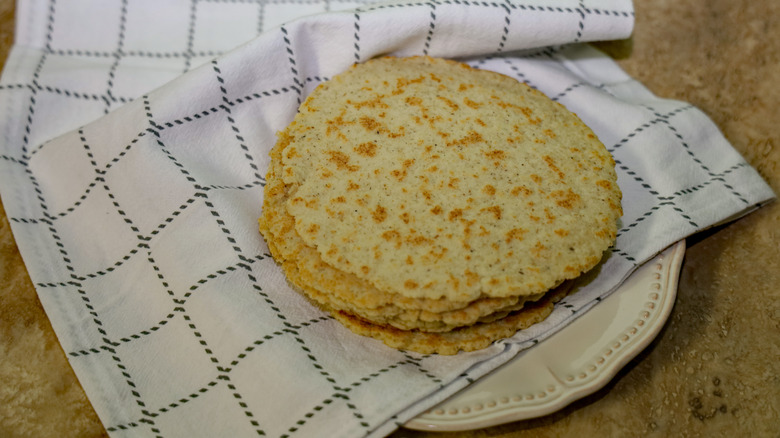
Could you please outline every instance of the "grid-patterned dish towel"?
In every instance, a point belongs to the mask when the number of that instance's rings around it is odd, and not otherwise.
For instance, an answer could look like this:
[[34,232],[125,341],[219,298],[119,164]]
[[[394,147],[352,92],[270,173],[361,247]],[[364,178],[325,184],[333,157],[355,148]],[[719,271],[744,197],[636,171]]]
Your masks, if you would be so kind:
[[[0,82],[0,189],[16,240],[55,331],[100,418],[112,436],[381,436],[558,330],[611,292],[634,268],[670,244],[700,230],[750,211],[775,196],[754,170],[730,146],[704,114],[684,102],[658,99],[584,41],[628,37],[634,24],[631,3],[626,0],[511,0],[492,2],[457,0],[371,2],[327,0],[230,1],[216,0],[28,0],[18,4],[16,43]],[[616,246],[595,280],[561,304],[547,321],[482,351],[448,357],[399,352],[349,332],[305,302],[287,286],[257,230],[268,153],[277,132],[292,119],[298,105],[315,86],[354,63],[382,54],[448,56],[525,81],[576,112],[592,127],[616,158],[625,211]]]

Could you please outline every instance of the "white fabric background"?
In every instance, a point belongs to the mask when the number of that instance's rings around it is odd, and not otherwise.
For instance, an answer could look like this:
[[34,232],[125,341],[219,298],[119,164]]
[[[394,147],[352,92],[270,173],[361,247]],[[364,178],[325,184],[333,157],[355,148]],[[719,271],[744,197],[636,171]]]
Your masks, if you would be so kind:
[[[59,340],[98,414],[112,436],[381,436],[559,329],[607,295],[637,266],[673,242],[720,222],[746,213],[775,196],[757,174],[729,145],[705,115],[686,103],[659,99],[623,73],[612,61],[582,42],[627,37],[634,23],[631,1],[619,0],[366,2],[322,0],[236,1],[220,0],[32,0],[18,3],[16,42],[0,81],[0,191],[20,250]],[[482,351],[450,357],[428,356],[392,350],[375,341],[355,336],[313,308],[288,288],[257,231],[267,158],[275,133],[291,121],[298,105],[315,86],[352,64],[382,54],[456,57],[476,67],[498,71],[530,84],[579,114],[614,154],[624,195],[624,214],[616,245],[595,280],[564,301],[547,321]]]

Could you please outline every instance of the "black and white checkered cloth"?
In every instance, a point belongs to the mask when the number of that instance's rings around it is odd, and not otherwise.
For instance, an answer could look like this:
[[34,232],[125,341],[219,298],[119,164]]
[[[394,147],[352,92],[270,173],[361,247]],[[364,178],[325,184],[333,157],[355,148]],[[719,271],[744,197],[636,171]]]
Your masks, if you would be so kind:
[[[735,152],[705,115],[687,103],[658,99],[584,41],[627,38],[634,22],[630,0],[450,0],[371,2],[360,0],[27,0],[18,4],[16,42],[0,81],[0,189],[18,246],[59,340],[99,416],[112,436],[381,436],[563,327],[610,292],[636,267],[667,246],[698,231],[748,212],[775,196],[754,170]],[[547,321],[482,351],[450,357],[400,352],[348,332],[289,289],[257,230],[269,150],[278,131],[291,121],[299,104],[314,87],[352,64],[382,54],[423,54],[461,59],[476,67],[498,71],[530,84],[579,114],[614,155],[624,196],[624,214],[616,245],[595,281],[560,305]]]

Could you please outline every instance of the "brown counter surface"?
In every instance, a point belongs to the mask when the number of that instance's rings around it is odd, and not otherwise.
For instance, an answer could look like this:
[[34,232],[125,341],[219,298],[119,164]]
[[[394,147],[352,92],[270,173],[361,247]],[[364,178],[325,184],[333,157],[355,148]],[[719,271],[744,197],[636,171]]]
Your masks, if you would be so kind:
[[[780,202],[775,202],[736,222],[689,238],[675,308],[659,337],[602,390],[546,417],[479,430],[447,434],[399,430],[392,437],[490,437],[635,436],[780,437]],[[635,0],[636,26],[631,40],[599,44],[629,73],[657,95],[691,102],[710,116],[734,146],[780,194],[780,26],[780,2],[773,0],[738,2],[731,0]],[[41,306],[15,244],[4,209],[0,203],[0,437],[105,437],[105,432],[72,371]],[[14,20],[13,0],[0,0],[0,62],[5,60],[12,43]]]

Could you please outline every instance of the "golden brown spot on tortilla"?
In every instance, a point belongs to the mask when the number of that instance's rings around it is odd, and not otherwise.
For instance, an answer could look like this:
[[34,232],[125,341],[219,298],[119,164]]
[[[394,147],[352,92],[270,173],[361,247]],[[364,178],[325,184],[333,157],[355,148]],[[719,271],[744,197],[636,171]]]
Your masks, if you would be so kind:
[[414,96],[410,96],[405,99],[406,103],[413,106],[420,106],[422,103],[422,99],[418,97]]
[[364,265],[360,267],[363,274],[368,274],[370,270],[370,268],[368,266]]
[[437,252],[437,247],[433,247],[433,248],[429,250],[427,254],[436,260],[440,260],[448,251],[448,248],[444,247],[439,247]]
[[345,121],[343,118],[345,111],[342,111],[342,113],[333,119],[326,120],[327,129],[326,127],[326,136],[329,136],[334,133],[342,140],[347,141],[347,137],[341,132],[341,128],[345,126],[355,123],[351,121]]
[[527,233],[527,230],[520,228],[514,228],[512,229],[506,233],[505,238],[506,236],[506,242],[509,243],[513,240],[515,240],[522,241],[524,238],[524,234]]
[[456,208],[449,212],[448,218],[451,222],[452,221],[462,216],[463,214],[463,210],[458,208]]
[[485,156],[490,159],[495,160],[493,165],[497,166],[500,165],[502,160],[506,159],[506,155],[505,151],[501,150],[490,150],[484,152]]
[[597,237],[604,238],[613,238],[614,236],[612,232],[608,229],[600,229],[595,233]]
[[380,223],[384,221],[387,217],[387,212],[385,208],[381,206],[378,205],[376,209],[372,212],[372,217],[375,222]]
[[282,150],[286,149],[289,145],[295,138],[295,136],[291,135],[288,133],[283,131],[278,133],[278,142],[279,146]]
[[404,78],[404,77],[397,78],[396,83],[396,88],[393,92],[393,94],[399,94],[404,92],[404,88],[411,84],[420,83],[425,80],[425,76],[420,76],[413,79]]
[[360,125],[369,131],[380,131],[384,128],[383,124],[368,116],[364,116],[359,119]]
[[331,202],[336,203],[345,203],[346,201],[345,197],[343,196],[339,196],[337,197],[332,199]]
[[491,213],[493,214],[496,220],[500,220],[501,218],[502,212],[501,207],[497,205],[489,207],[483,208],[482,207],[481,211]]
[[511,193],[513,196],[517,196],[520,194],[527,196],[534,192],[531,191],[531,190],[523,186],[517,186],[512,189]]
[[459,109],[459,105],[451,100],[445,97],[441,96],[437,96],[437,98],[441,100],[454,111],[458,110]]
[[486,194],[490,196],[494,196],[496,192],[496,191],[495,187],[489,184],[483,187],[482,191]]
[[486,151],[485,154],[488,158],[495,159],[503,159],[507,156],[506,155],[505,151],[501,150],[489,150],[491,151]]
[[285,148],[286,155],[285,153],[286,158],[291,159],[295,157],[300,157],[300,155],[295,147],[290,147],[286,149]]
[[479,276],[475,273],[467,269],[464,272],[464,277],[465,275],[467,286],[471,286],[475,284],[479,281]]
[[374,142],[364,142],[353,149],[359,154],[368,157],[374,157],[376,154],[377,144]]
[[392,176],[401,181],[407,176],[407,169],[412,166],[415,161],[414,159],[406,159],[402,164],[402,169],[396,169],[390,172]]
[[404,126],[400,126],[399,128],[399,132],[395,133],[388,131],[387,133],[388,137],[392,138],[396,138],[401,137],[405,135],[405,128]]
[[473,109],[477,109],[481,107],[483,105],[480,103],[476,102],[472,100],[467,97],[465,97],[463,101],[465,105]]
[[448,185],[448,187],[455,189],[457,188],[457,185],[460,179],[458,178],[450,178]]
[[349,181],[348,183],[347,190],[356,190],[360,188],[360,185],[357,184],[352,181]]
[[414,289],[420,286],[413,280],[408,280],[404,282],[404,287],[408,289]]
[[331,150],[325,152],[331,157],[328,160],[329,162],[334,163],[339,170],[357,171],[359,168],[359,166],[349,164],[349,156],[339,151]]
[[537,124],[541,122],[541,119],[538,117],[532,117],[533,113],[533,112],[530,108],[526,107],[521,107],[520,110],[526,117],[530,124]]
[[524,114],[526,113],[522,110],[526,110],[530,111],[530,109],[518,106],[518,105],[502,100],[499,96],[491,95],[490,98],[495,101],[496,104],[503,109],[512,108],[521,110]]
[[557,174],[559,178],[564,179],[565,175],[557,166],[551,156],[546,155],[542,157],[542,158],[551,170]]
[[476,221],[474,220],[469,221],[464,219],[461,219],[461,223],[463,224],[463,230],[464,236],[466,236],[467,237],[471,235],[471,226],[475,224]]
[[570,209],[574,208],[575,204],[580,200],[580,196],[572,191],[570,188],[566,191],[560,190],[553,191],[550,195],[555,201],[558,206],[565,208]]
[[610,190],[612,186],[612,185],[609,181],[605,180],[600,180],[596,182],[596,185],[608,190]]
[[615,204],[611,199],[607,202],[609,202],[610,209],[617,211],[622,215],[622,206],[618,204]]
[[447,146],[466,146],[484,141],[484,138],[477,131],[472,130],[463,137],[446,143]]
[[407,211],[402,214],[398,217],[406,224],[408,224],[410,221],[410,216]]
[[436,206],[430,210],[433,214],[437,215],[441,213],[442,211],[442,210],[441,206],[438,205]]
[[381,237],[385,239],[385,240],[389,242],[394,241],[396,245],[395,245],[398,249],[401,245],[401,236],[399,232],[395,230],[390,230],[383,233],[382,233]]
[[541,254],[546,248],[541,242],[537,242],[534,247],[535,248],[530,249],[530,253],[531,251],[537,258],[541,256]]
[[554,232],[558,235],[562,237],[569,235],[569,231],[565,229],[556,229]]
[[390,241],[395,239],[400,238],[400,234],[398,231],[394,230],[388,230],[390,231],[385,231],[381,236],[386,240]]
[[[364,107],[375,108],[379,107],[380,108],[389,108],[389,105],[383,101],[384,95],[376,95],[373,99],[357,102],[355,102],[348,100],[347,103],[353,106],[357,109],[360,109]],[[371,91],[370,87],[367,91]]]
[[415,234],[413,229],[413,233],[408,236],[407,235],[406,242],[415,245],[421,245],[427,243],[432,243],[432,240],[421,235]]

